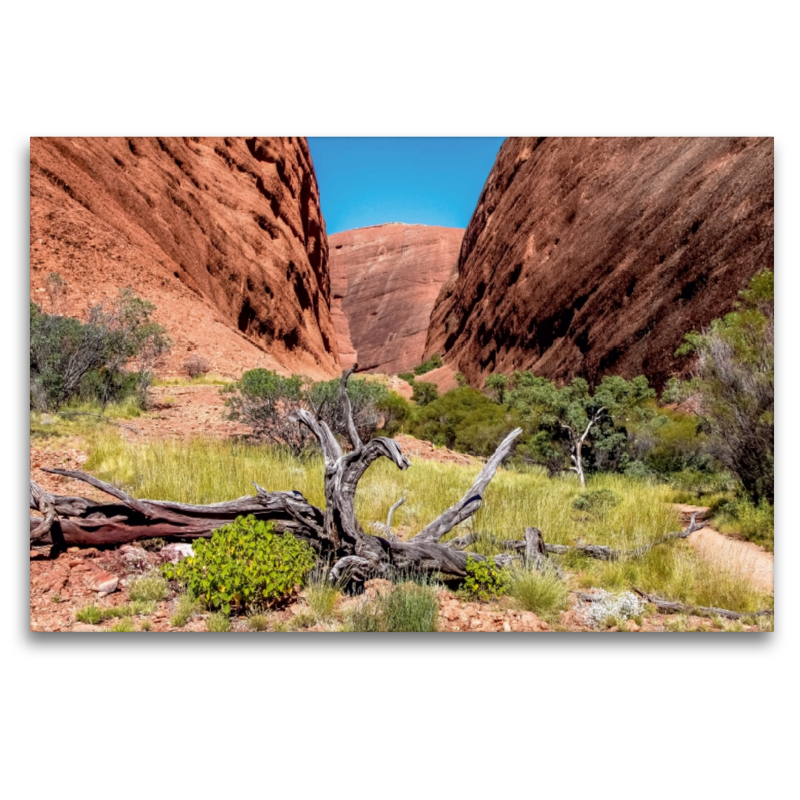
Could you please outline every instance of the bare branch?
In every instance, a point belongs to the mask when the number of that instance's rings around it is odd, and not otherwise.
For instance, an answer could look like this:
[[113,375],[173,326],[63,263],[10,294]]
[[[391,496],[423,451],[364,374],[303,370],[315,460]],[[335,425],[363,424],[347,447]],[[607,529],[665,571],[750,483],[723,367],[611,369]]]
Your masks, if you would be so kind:
[[482,506],[482,498],[486,488],[493,477],[498,467],[510,452],[514,442],[522,432],[522,428],[517,428],[506,436],[479,474],[476,480],[459,502],[449,508],[414,537],[412,541],[423,542],[437,542],[456,525],[473,515]]
[[392,517],[396,509],[404,503],[405,503],[406,497],[402,497],[391,507],[388,513],[387,518],[385,529],[385,537],[396,542],[397,537],[392,536],[391,531],[391,523]]
[[339,400],[343,411],[347,433],[355,452],[360,451],[363,445],[354,422],[351,402],[347,393],[347,383],[350,377],[357,367],[356,363],[350,368],[343,372],[339,390]]

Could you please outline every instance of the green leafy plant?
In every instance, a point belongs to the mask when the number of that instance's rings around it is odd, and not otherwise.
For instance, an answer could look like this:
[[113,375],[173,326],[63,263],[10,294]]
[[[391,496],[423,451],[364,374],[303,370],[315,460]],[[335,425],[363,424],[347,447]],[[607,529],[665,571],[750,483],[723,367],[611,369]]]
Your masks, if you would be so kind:
[[288,533],[277,534],[272,526],[251,516],[237,518],[234,522],[217,529],[209,540],[198,540],[194,545],[194,555],[174,564],[165,564],[162,568],[164,576],[183,585],[210,609],[220,609],[226,614],[236,611],[258,611],[274,605],[290,595],[314,566],[315,554],[311,546]]
[[497,597],[507,594],[510,587],[510,576],[507,569],[499,567],[490,559],[481,560],[467,556],[466,575],[461,588],[462,593],[468,597],[487,602]]
[[134,632],[134,626],[133,621],[131,617],[124,617],[115,625],[111,628],[111,632]]
[[405,372],[401,373],[398,373],[398,377],[404,380],[410,384],[414,384],[415,376],[413,372]]

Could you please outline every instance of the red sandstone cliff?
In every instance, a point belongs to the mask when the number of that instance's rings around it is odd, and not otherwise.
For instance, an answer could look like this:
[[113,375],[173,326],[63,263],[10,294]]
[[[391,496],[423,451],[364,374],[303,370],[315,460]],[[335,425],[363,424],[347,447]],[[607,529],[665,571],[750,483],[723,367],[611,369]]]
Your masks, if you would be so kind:
[[49,272],[58,271],[70,286],[66,313],[80,317],[88,306],[116,296],[118,287],[128,286],[158,307],[155,315],[176,342],[167,367],[177,369],[190,350],[208,359],[214,369],[233,376],[256,365],[318,377],[333,376],[338,370],[337,346],[331,318],[327,239],[311,157],[305,139],[291,138],[37,138],[31,139],[31,297],[41,302],[43,284]]
[[464,229],[417,225],[387,224],[333,234],[329,237],[333,317],[342,365],[346,367],[357,361],[360,371],[394,374],[410,370],[421,362],[431,311],[441,286],[455,268]]
[[659,387],[677,367],[672,355],[687,331],[701,327],[730,310],[738,292],[756,271],[773,267],[773,140],[769,138],[547,138],[543,139],[509,139],[503,144],[464,236],[457,270],[442,288],[431,317],[424,355],[443,354],[447,363],[463,372],[471,383],[478,386],[489,372],[531,369],[538,374],[562,381],[578,375],[595,381],[608,372],[630,377],[644,372]]

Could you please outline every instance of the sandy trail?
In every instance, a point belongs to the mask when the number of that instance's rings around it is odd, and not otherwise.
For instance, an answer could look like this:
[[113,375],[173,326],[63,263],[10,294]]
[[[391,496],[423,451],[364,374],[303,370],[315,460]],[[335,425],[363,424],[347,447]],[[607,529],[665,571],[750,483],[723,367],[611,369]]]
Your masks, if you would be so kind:
[[[706,527],[690,535],[687,539],[696,549],[703,559],[735,574],[746,577],[757,588],[770,593],[774,593],[774,554],[751,542],[736,539],[726,535],[710,527]],[[683,522],[688,523],[691,514],[699,511],[698,520],[703,520],[710,510],[709,508],[684,504],[675,504],[675,508],[680,512]]]

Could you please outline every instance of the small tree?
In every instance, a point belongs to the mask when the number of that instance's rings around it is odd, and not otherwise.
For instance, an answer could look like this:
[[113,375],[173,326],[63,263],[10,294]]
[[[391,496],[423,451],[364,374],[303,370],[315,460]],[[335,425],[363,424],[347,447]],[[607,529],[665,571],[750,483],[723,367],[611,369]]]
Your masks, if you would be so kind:
[[221,394],[230,395],[225,401],[228,419],[239,421],[253,428],[255,433],[279,445],[288,447],[297,455],[311,442],[310,434],[301,426],[289,419],[290,413],[304,405],[304,380],[299,376],[284,377],[271,370],[259,368],[244,372],[240,381],[220,389]]
[[[30,357],[31,403],[41,408],[58,408],[86,389],[105,405],[131,383],[124,368],[138,360],[139,369],[136,378],[142,406],[147,403],[147,389],[152,381],[153,371],[159,359],[171,346],[163,327],[150,318],[156,306],[135,296],[130,289],[122,289],[118,300],[110,306],[100,304],[89,308],[86,324],[70,317],[44,313],[32,302],[30,306]],[[51,311],[60,309],[66,284],[57,273],[52,273],[47,282]]]
[[[288,447],[298,455],[315,441],[307,428],[288,418],[293,412],[302,409],[308,410],[328,425],[333,433],[343,437],[347,434],[345,414],[337,398],[340,384],[340,380],[312,383],[300,376],[283,377],[272,371],[260,368],[243,373],[242,380],[220,390],[222,394],[230,395],[226,400],[227,418],[240,421],[252,427],[257,435],[262,436],[275,444]],[[389,390],[379,382],[351,378],[348,382],[347,391],[352,409],[353,420],[363,441],[373,438],[385,415],[380,406],[389,396]]]
[[774,274],[768,270],[754,276],[746,290],[742,291],[734,312],[714,321],[703,333],[691,332],[675,355],[695,354],[697,358],[697,373],[694,384],[699,396],[712,454],[739,479],[747,495],[756,505],[762,497],[772,503],[774,499]]
[[586,469],[584,448],[590,443],[597,448],[600,463],[609,460],[611,453],[626,441],[623,433],[615,428],[615,422],[623,421],[627,415],[655,394],[642,375],[629,381],[617,376],[606,376],[593,394],[584,378],[575,378],[566,386],[559,388],[553,382],[526,372],[515,372],[512,390],[508,393],[508,406],[519,410],[532,426],[539,429],[532,442],[552,475],[556,472],[557,455],[559,450],[569,458],[570,465],[567,469],[576,473],[583,487]]
[[494,374],[487,377],[485,383],[486,388],[495,401],[500,404],[505,404],[506,389],[508,384],[508,377],[503,374]]

